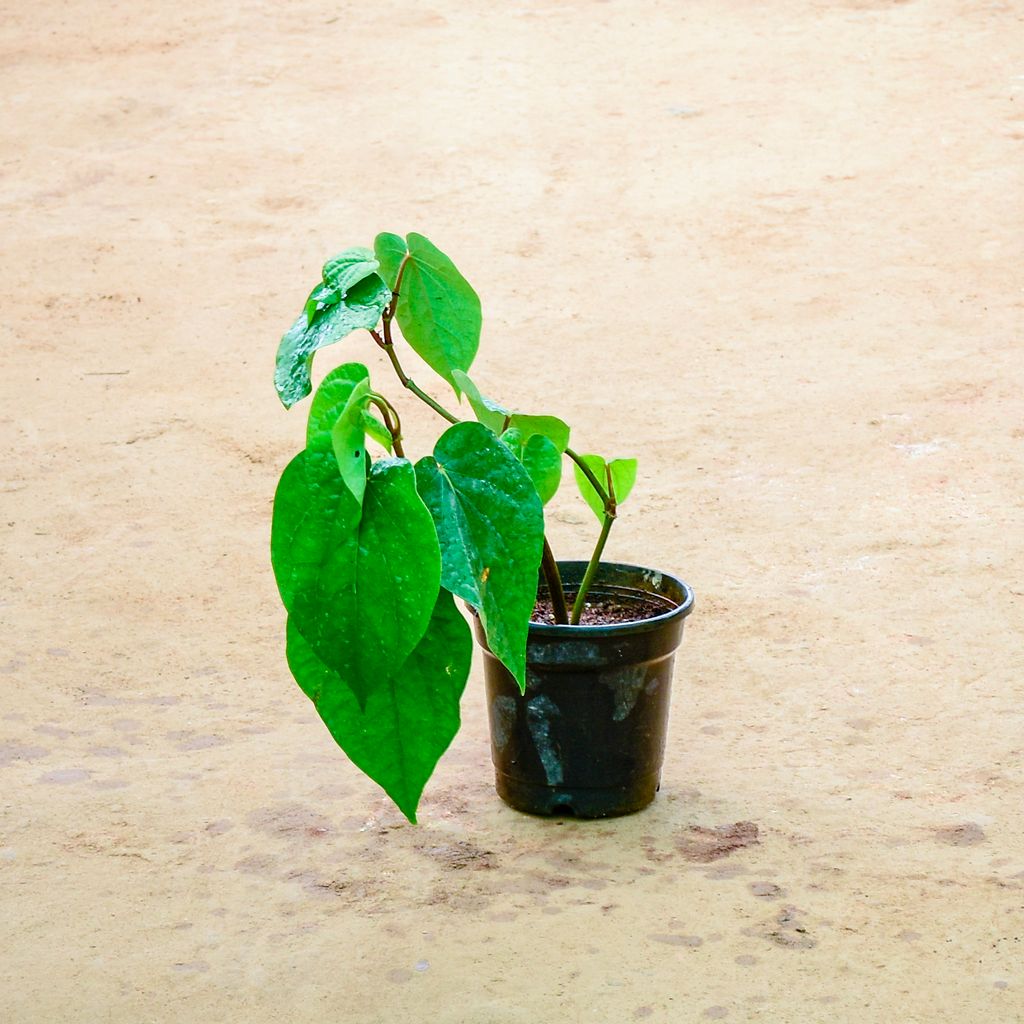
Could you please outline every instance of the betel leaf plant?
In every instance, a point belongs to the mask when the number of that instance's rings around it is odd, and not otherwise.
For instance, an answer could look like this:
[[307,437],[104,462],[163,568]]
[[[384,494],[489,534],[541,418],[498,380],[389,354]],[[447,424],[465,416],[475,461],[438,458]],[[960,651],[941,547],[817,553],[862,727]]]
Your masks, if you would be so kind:
[[[312,358],[318,350],[361,330],[387,356],[397,381],[372,382],[366,365],[348,361],[324,376],[309,406],[305,447],[284,469],[275,495],[271,542],[273,567],[287,615],[287,659],[291,672],[347,756],[384,789],[411,822],[426,782],[460,725],[459,705],[469,672],[472,648],[470,627],[455,602],[461,599],[477,613],[489,648],[525,692],[527,633],[542,578],[556,623],[578,624],[618,508],[633,487],[637,461],[577,453],[570,445],[570,427],[555,415],[522,410],[485,396],[468,375],[479,347],[482,319],[479,297],[448,256],[420,234],[381,234],[370,248],[349,248],[328,261],[300,313],[279,344],[275,388],[286,409],[310,395]],[[544,507],[558,491],[566,458],[572,463],[578,490],[601,524],[588,568],[570,604],[544,529]],[[429,453],[410,461],[396,401],[396,384],[435,411],[445,427]],[[419,356],[459,401],[457,413],[422,389],[403,369],[400,340]]]

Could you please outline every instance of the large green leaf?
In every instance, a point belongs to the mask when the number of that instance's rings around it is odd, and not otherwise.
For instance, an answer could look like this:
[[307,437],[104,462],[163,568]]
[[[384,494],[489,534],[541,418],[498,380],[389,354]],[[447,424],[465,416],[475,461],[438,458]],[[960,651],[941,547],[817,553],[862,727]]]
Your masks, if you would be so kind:
[[481,324],[481,308],[478,296],[449,258],[421,234],[409,233],[404,243],[398,235],[384,233],[375,239],[375,252],[387,283],[394,287],[402,260],[407,258],[396,306],[396,317],[403,336],[417,354],[458,392],[452,373],[456,370],[467,371],[474,359],[479,343]]
[[295,456],[282,473],[274,498],[271,534],[271,559],[282,601],[290,612],[299,594],[315,585],[334,549],[343,546],[351,553],[357,543],[360,507],[340,476],[332,448],[308,448]]
[[424,786],[460,726],[459,703],[471,665],[472,641],[468,625],[457,609],[449,592],[440,590],[426,633],[401,667],[386,682],[369,693],[364,709],[338,674],[322,662],[291,620],[289,619],[287,655],[293,676],[313,703],[333,737],[354,764],[382,787],[410,821],[415,822],[416,809]]
[[314,353],[321,348],[337,341],[358,329],[372,329],[380,321],[383,310],[391,298],[390,290],[379,275],[372,273],[350,286],[344,297],[322,309],[309,320],[305,309],[281,340],[277,354],[275,373],[275,387],[282,402],[288,409],[311,392],[311,366]]
[[478,610],[491,651],[502,661],[525,691],[525,652],[528,624],[535,603],[544,532],[542,504],[527,472],[508,447],[481,423],[466,422],[453,425],[439,439],[432,454],[416,464],[417,486],[434,519],[441,548],[441,585]]
[[295,458],[284,471],[275,498],[271,542],[272,561],[282,599],[294,625],[323,662],[339,674],[361,702],[396,671],[423,636],[431,616],[440,583],[440,555],[433,521],[417,492],[413,466],[405,459],[384,459],[372,465],[361,510],[339,473],[332,451],[306,450]]
[[526,414],[509,409],[482,394],[476,384],[463,371],[453,371],[453,377],[457,385],[465,394],[473,410],[477,420],[499,435],[505,430],[514,428],[522,434],[523,444],[533,436],[541,435],[550,439],[559,452],[564,452],[569,442],[570,428],[564,421],[554,416]]
[[[637,472],[637,459],[614,459],[607,463],[603,457],[593,454],[580,456],[607,491],[609,476],[614,493],[616,505],[621,505],[629,495],[635,483]],[[605,513],[603,501],[578,465],[574,465],[575,477],[581,494],[598,519],[603,520]]]

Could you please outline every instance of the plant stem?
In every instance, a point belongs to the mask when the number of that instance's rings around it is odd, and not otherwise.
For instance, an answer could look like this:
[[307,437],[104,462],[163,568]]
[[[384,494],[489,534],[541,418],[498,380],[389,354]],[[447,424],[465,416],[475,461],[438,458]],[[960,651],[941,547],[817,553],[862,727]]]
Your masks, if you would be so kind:
[[599,538],[574,601],[570,624],[575,625],[579,624],[585,605],[585,600],[599,567],[600,560],[612,525],[615,519],[615,515],[606,515]]
[[459,418],[447,410],[422,389],[410,378],[404,372],[392,345],[389,340],[383,347],[403,386],[409,390],[438,414],[450,423],[454,424],[460,422]]
[[452,424],[461,422],[459,418],[450,412],[417,385],[404,371],[395,351],[390,326],[393,313],[389,308],[392,316],[386,316],[382,322],[383,330],[383,337],[375,330],[369,331],[378,345],[388,357],[397,376],[404,387],[409,390],[438,414]]
[[569,624],[569,615],[558,565],[545,535],[543,548],[542,569],[544,574],[552,604],[552,608],[556,624]]

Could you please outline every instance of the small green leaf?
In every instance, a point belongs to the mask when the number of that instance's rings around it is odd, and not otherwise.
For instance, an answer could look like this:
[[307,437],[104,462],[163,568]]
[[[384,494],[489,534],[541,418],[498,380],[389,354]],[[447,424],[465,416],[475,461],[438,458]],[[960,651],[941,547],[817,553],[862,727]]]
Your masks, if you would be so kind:
[[440,583],[440,555],[433,521],[417,492],[413,466],[405,459],[385,459],[373,464],[361,509],[339,473],[333,451],[305,450],[284,470],[275,498],[271,540],[272,561],[282,599],[295,626],[323,662],[339,674],[361,702],[395,672],[426,632]]
[[371,413],[364,411],[363,417],[364,432],[390,453],[392,451],[393,443],[392,435],[381,421]]
[[532,481],[543,504],[547,504],[553,498],[560,484],[562,471],[562,454],[550,438],[542,434],[533,434],[522,448],[520,458]]
[[617,505],[621,505],[629,496],[636,482],[638,463],[636,458],[621,458],[611,460],[608,465],[614,490],[614,495]]
[[275,375],[275,387],[283,404],[289,408],[311,392],[311,366],[314,353],[319,349],[337,341],[358,329],[372,329],[379,322],[384,308],[390,300],[392,294],[378,274],[372,273],[350,287],[344,299],[326,307],[309,322],[305,309],[283,337],[277,352]]
[[553,442],[542,434],[534,434],[524,443],[523,433],[515,427],[511,427],[500,434],[500,440],[507,445],[527,471],[543,504],[547,504],[557,491],[560,484],[562,471],[562,456]]
[[471,666],[472,640],[469,628],[448,591],[440,590],[427,631],[399,670],[368,696],[364,709],[338,674],[322,662],[290,619],[288,626],[287,658],[294,678],[313,703],[337,743],[357,767],[380,785],[410,821],[415,822],[416,809],[425,784],[460,725],[459,704]]
[[351,247],[326,262],[322,269],[322,278],[324,286],[338,295],[336,301],[343,301],[354,286],[377,271],[380,266],[371,249],[364,247]]
[[359,363],[348,363],[336,368],[324,378],[313,397],[307,423],[307,449],[318,451],[330,450],[334,453],[342,478],[358,502],[362,503],[366,482],[365,433],[364,410],[370,386],[367,368]]
[[520,461],[522,461],[522,451],[524,440],[521,432],[518,429],[510,428],[499,435],[500,440],[509,447]]
[[311,403],[307,420],[306,444],[307,448],[327,451],[331,446],[331,435],[334,425],[347,404],[354,388],[361,381],[369,381],[369,370],[361,363],[346,363],[332,370],[319,385]]
[[504,428],[505,421],[512,415],[511,411],[482,395],[474,382],[463,371],[455,370],[452,375],[457,387],[465,394],[478,421],[485,425],[496,434],[501,434]]
[[408,256],[396,305],[396,317],[403,336],[417,354],[459,393],[452,374],[454,370],[466,371],[472,363],[478,347],[481,327],[481,310],[478,296],[449,258],[421,234],[410,233],[404,244],[397,235],[386,233],[378,236],[375,242],[375,252],[387,282],[394,288],[402,260]]
[[305,303],[304,310],[307,326],[313,323],[315,317],[325,309],[337,303],[338,297],[336,293],[321,282],[317,284],[310,294]]
[[368,277],[378,269],[379,265],[370,249],[362,247],[353,247],[336,256],[325,264],[322,270],[322,281],[313,290],[307,300],[305,307],[307,324],[312,325],[314,318],[325,309],[345,299],[350,289],[359,282]]
[[525,691],[525,652],[528,624],[535,603],[544,532],[542,505],[530,477],[509,448],[482,424],[466,422],[453,425],[439,439],[433,453],[416,464],[417,486],[434,520],[441,549],[441,585],[477,609],[491,650],[507,667]]
[[[581,457],[604,487],[608,489],[608,477],[610,473],[616,505],[621,505],[628,497],[635,483],[637,472],[637,459],[616,459],[606,462],[600,455],[588,454]],[[604,519],[604,505],[599,495],[579,467],[574,465],[575,477],[581,494],[600,521]]]
[[533,436],[540,435],[548,438],[561,454],[569,445],[570,428],[565,422],[555,416],[529,415],[516,412],[511,416],[510,426],[519,429],[526,440]]
[[365,428],[363,415],[370,386],[369,380],[363,380],[356,384],[331,433],[332,447],[342,478],[358,502],[362,503],[366,486],[367,474],[365,440]]

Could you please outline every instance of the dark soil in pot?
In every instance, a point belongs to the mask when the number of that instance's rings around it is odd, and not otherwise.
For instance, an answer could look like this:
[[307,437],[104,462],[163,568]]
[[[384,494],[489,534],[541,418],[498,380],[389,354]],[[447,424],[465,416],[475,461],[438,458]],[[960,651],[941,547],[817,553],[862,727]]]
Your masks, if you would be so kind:
[[[507,671],[486,648],[478,621],[474,626],[485,653],[485,674],[497,792],[508,805],[536,815],[567,814],[591,819],[631,813],[649,805],[659,787],[666,736],[674,658],[694,598],[689,586],[669,574],[611,563],[602,565],[587,603],[592,614],[576,627],[537,622],[530,627],[527,651],[527,692],[523,696]],[[578,585],[587,565],[582,562],[559,563],[568,592]],[[537,604],[543,615],[544,593]]]
[[[585,603],[580,625],[605,625],[634,622],[662,615],[676,607],[672,601],[651,596],[633,596],[594,594],[592,591]],[[538,624],[557,625],[552,603],[548,594],[543,592],[538,598],[531,621]],[[568,590],[566,597],[568,607],[572,608],[577,593]]]

